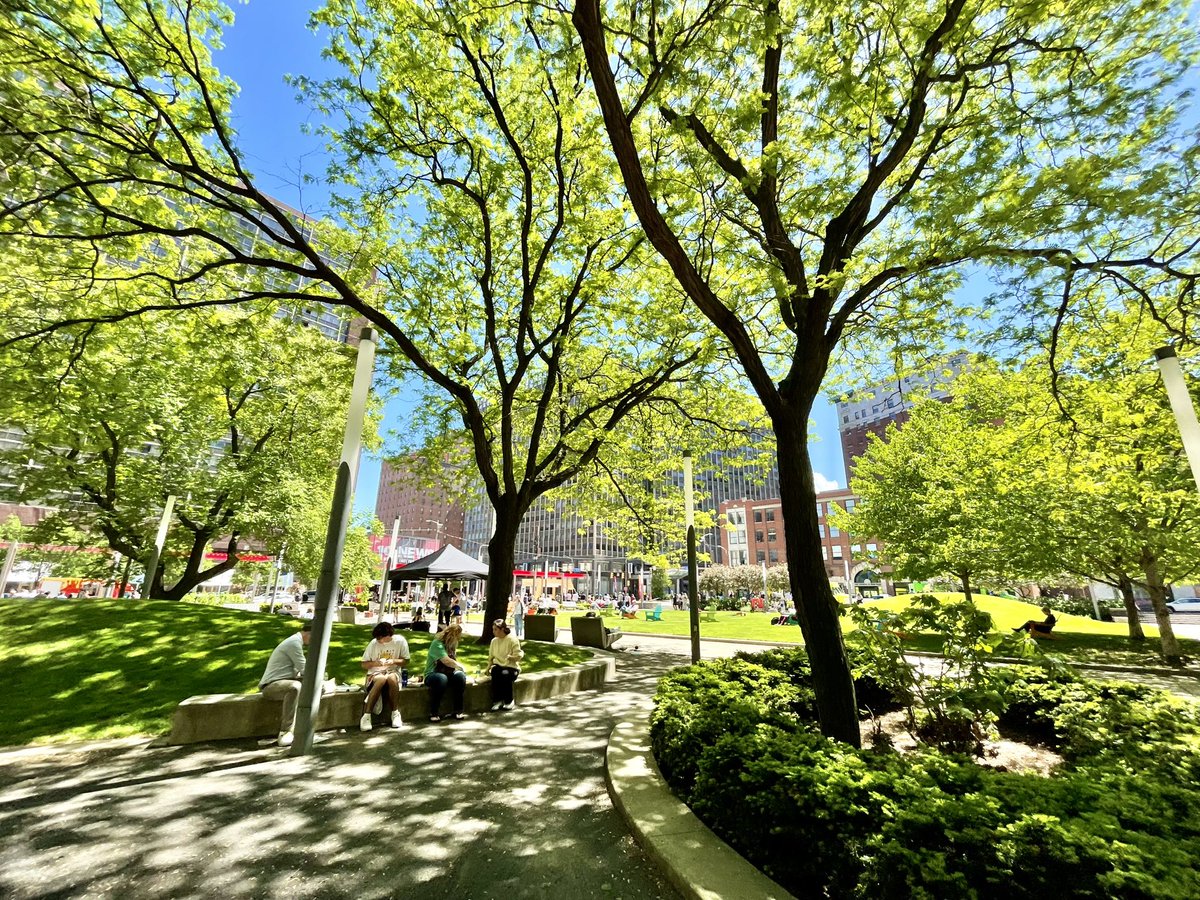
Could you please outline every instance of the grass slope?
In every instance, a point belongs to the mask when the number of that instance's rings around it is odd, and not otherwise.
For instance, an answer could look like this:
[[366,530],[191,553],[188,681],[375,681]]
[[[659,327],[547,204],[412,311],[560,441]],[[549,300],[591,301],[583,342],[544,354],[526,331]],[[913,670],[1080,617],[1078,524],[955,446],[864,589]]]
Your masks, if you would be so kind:
[[[1129,641],[1127,625],[1097,621],[1087,617],[1056,613],[1058,622],[1054,630],[1061,639],[1057,641],[1041,641],[1038,646],[1046,653],[1074,662],[1120,665],[1153,666],[1162,664],[1157,627],[1144,625],[1147,640],[1137,645]],[[714,619],[700,622],[702,638],[769,641],[780,643],[803,643],[798,626],[774,626],[769,623],[774,613],[748,613],[741,615],[731,611],[701,613]],[[976,594],[973,598],[979,607],[991,614],[997,630],[1012,629],[1031,619],[1039,621],[1044,618],[1039,605],[1010,598]],[[637,620],[605,617],[606,624],[632,634],[689,635],[688,612],[664,609],[661,622],[645,622],[645,612],[639,612]],[[942,643],[935,635],[914,635],[909,642],[915,650],[937,651]],[[895,611],[905,608],[910,601],[904,597],[869,602],[868,608]],[[1183,640],[1184,653],[1191,658],[1200,658],[1200,642]],[[580,613],[565,613],[558,616],[558,626],[569,629],[571,617]],[[934,596],[948,600],[962,600],[962,593],[939,593]],[[855,627],[847,616],[841,619],[844,631],[849,634]]]
[[[0,630],[0,682],[3,686],[5,715],[0,716],[0,746],[120,737],[165,732],[174,708],[184,698],[198,694],[254,692],[273,646],[300,627],[294,619],[192,604],[161,601],[99,600],[0,600],[0,614],[6,626]],[[370,636],[370,626],[334,624],[326,672],[342,683],[360,683],[364,676],[359,661]],[[572,647],[528,642],[523,669],[528,672],[565,666],[590,658],[590,654]],[[430,635],[406,632],[411,654],[410,672],[422,673]],[[487,648],[468,639],[460,650],[460,658],[472,674],[486,663]]]

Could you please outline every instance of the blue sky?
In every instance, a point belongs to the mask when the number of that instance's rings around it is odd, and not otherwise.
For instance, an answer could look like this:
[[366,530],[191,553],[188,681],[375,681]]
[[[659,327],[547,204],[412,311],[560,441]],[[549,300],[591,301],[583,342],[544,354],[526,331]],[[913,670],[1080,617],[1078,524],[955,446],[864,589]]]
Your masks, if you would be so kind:
[[[234,5],[235,24],[225,31],[224,47],[214,59],[221,72],[235,81],[242,89],[234,104],[234,118],[242,150],[261,187],[296,208],[321,212],[323,199],[315,188],[299,186],[303,174],[319,174],[323,169],[323,146],[320,139],[301,132],[305,123],[314,121],[312,113],[295,99],[294,91],[284,81],[286,74],[318,76],[336,69],[320,58],[323,40],[306,27],[308,3],[297,0],[254,0]],[[845,480],[835,410],[827,400],[820,399],[814,412],[815,431],[819,439],[811,447],[814,469],[818,476],[818,489],[822,489],[822,481],[844,486]],[[357,511],[373,511],[380,470],[379,459],[363,458],[355,500]],[[388,403],[383,431],[404,431],[408,425],[410,401],[401,396]]]

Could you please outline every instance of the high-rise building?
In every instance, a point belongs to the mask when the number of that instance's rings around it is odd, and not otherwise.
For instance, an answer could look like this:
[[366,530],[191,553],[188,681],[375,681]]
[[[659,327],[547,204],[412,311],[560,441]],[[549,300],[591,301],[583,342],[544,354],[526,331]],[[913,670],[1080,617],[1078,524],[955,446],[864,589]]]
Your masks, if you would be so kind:
[[852,478],[855,460],[865,452],[872,434],[883,437],[889,424],[901,425],[908,420],[908,411],[917,401],[927,398],[949,400],[953,382],[970,364],[966,353],[959,353],[948,358],[935,369],[923,374],[906,375],[893,380],[881,382],[849,393],[837,403],[838,427],[847,479]]
[[418,465],[413,457],[383,461],[375,507],[376,516],[388,530],[399,520],[399,533],[407,542],[414,538],[422,542],[433,541],[435,550],[441,543],[450,543],[460,546],[464,543],[464,505],[445,488],[422,483],[417,476]]

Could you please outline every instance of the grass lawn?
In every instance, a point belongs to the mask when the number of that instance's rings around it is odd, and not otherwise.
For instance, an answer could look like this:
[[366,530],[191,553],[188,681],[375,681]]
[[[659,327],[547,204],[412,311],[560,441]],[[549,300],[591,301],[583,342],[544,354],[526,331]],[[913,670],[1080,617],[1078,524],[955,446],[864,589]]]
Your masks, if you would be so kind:
[[[273,646],[300,627],[295,619],[186,603],[124,600],[9,600],[0,600],[0,682],[5,693],[5,715],[0,718],[0,746],[110,738],[159,733],[167,730],[173,708],[183,699],[197,694],[254,692]],[[327,674],[343,683],[360,683],[364,675],[359,662],[370,637],[370,626],[333,624]],[[567,646],[528,642],[523,669],[528,672],[561,667],[591,658],[590,652]],[[422,673],[430,634],[404,632],[412,653],[411,672]],[[460,650],[460,658],[471,674],[486,664],[487,648],[466,640]]]
[[[1062,657],[1071,662],[1124,665],[1162,665],[1157,627],[1143,624],[1148,639],[1140,645],[1131,644],[1125,624],[1097,621],[1086,617],[1057,613],[1058,622],[1053,632],[1062,638],[1057,641],[1041,641],[1038,646],[1046,653]],[[748,613],[741,615],[731,611],[701,614],[714,617],[715,621],[701,621],[701,635],[705,638],[771,641],[781,643],[803,643],[798,626],[774,626],[769,623],[774,613]],[[1030,619],[1043,620],[1039,604],[988,595],[974,595],[977,606],[991,614],[997,629],[1012,629]],[[641,610],[637,620],[604,617],[608,627],[618,626],[627,633],[678,635],[689,635],[688,612],[664,609],[661,622],[647,622]],[[936,635],[914,635],[910,642],[914,650],[939,651],[942,643]],[[867,607],[897,611],[909,605],[905,597],[870,602]],[[1200,641],[1182,640],[1185,655],[1200,659]],[[557,618],[559,627],[570,629],[570,618],[581,613],[562,613]],[[842,617],[842,626],[847,635],[855,629],[849,617]],[[945,593],[934,595],[946,599],[962,599],[962,594]]]

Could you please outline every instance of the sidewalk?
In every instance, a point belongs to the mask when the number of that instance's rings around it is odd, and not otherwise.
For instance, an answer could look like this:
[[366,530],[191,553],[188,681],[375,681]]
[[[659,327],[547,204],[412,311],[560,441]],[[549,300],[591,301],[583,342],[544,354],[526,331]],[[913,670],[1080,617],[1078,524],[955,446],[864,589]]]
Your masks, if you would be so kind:
[[659,675],[686,660],[675,654],[642,651],[619,654],[617,681],[605,687],[458,722],[408,724],[404,729],[332,734],[302,760],[248,741],[176,749],[121,745],[7,754],[0,758],[0,897],[191,898],[469,898],[673,898],[677,895],[633,842],[606,791],[602,760],[614,721],[648,705]]

